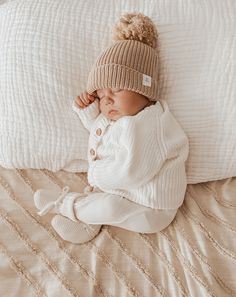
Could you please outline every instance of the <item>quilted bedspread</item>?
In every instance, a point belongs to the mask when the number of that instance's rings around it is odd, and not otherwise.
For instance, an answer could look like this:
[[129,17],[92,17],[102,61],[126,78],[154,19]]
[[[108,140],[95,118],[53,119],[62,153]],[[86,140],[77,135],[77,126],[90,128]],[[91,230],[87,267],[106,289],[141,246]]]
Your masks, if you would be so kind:
[[86,244],[76,245],[63,241],[53,230],[50,224],[51,216],[38,217],[33,202],[33,192],[39,188],[52,188],[57,189],[69,184],[72,191],[82,191],[87,182],[85,174],[71,173],[60,171],[55,173],[45,170],[12,170],[0,168],[0,297],[22,296],[27,297],[36,296],[65,297],[69,296],[88,297],[92,296],[119,297],[132,296],[136,297],[177,296],[210,296],[215,297],[236,296],[236,278],[235,274],[236,260],[236,242],[235,238],[236,228],[236,178],[233,178],[188,186],[184,203],[179,210],[175,219],[165,230],[156,234],[141,234],[110,226],[104,226],[98,236]]

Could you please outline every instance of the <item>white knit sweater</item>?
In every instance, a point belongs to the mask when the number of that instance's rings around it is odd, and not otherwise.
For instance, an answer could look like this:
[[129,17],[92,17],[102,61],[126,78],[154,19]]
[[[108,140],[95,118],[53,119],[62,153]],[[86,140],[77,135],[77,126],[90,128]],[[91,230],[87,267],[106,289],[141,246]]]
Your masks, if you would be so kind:
[[84,109],[80,109],[73,105],[73,109],[79,116],[83,124],[90,132],[88,154],[89,169],[88,170],[88,180],[91,185],[100,189],[105,192],[120,195],[130,200],[148,207],[156,209],[171,209],[178,208],[183,202],[187,184],[185,168],[185,162],[188,156],[189,147],[188,140],[184,132],[169,110],[167,103],[163,101],[158,101],[155,105],[149,106],[134,116],[125,116],[116,121],[111,121],[101,114],[99,110],[98,102],[96,99],[93,103]]

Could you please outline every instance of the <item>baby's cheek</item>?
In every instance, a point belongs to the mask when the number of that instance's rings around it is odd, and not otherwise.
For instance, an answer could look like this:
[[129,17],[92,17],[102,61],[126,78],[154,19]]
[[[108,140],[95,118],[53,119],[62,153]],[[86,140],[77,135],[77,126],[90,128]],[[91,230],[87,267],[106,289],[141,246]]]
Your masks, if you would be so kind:
[[123,102],[125,103],[120,107],[122,110],[123,111],[126,113],[128,113],[133,110],[135,103],[132,103],[128,101],[127,102]]

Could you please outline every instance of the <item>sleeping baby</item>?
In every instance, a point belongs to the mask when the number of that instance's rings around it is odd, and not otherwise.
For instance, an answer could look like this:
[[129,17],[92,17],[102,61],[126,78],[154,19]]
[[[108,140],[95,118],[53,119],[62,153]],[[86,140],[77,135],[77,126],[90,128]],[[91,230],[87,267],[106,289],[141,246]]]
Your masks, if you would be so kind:
[[64,240],[74,243],[83,243],[89,241],[97,235],[102,225],[110,225],[141,233],[155,233],[167,227],[175,217],[177,210],[183,202],[187,184],[185,166],[189,151],[188,138],[171,113],[166,102],[157,98],[158,88],[158,55],[155,49],[157,44],[157,34],[155,26],[150,18],[140,13],[130,13],[122,16],[114,28],[113,44],[101,53],[89,74],[86,91],[82,92],[75,100],[73,104],[73,110],[90,133],[88,153],[88,179],[89,185],[83,193],[70,192],[68,186],[64,187],[60,194],[42,188],[34,193],[34,200],[39,214],[43,215],[49,212],[54,214],[51,224],[55,230]]

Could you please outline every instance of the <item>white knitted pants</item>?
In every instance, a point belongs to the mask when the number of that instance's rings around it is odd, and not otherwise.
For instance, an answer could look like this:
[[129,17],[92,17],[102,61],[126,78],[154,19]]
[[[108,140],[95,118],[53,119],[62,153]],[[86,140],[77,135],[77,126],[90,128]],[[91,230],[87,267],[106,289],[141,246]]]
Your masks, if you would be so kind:
[[154,233],[163,229],[169,225],[176,215],[177,209],[166,210],[152,209],[133,202],[121,196],[100,192],[91,192],[84,198],[77,200],[74,205],[74,212],[77,218],[83,222],[89,224],[102,225],[102,224],[120,227],[131,231],[143,233]]

